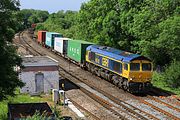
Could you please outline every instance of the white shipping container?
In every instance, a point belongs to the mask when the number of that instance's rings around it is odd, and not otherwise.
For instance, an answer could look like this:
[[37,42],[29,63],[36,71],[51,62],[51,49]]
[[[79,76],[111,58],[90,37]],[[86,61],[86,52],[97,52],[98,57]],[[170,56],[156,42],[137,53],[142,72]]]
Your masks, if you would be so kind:
[[64,49],[66,48],[63,48],[68,46],[64,44],[68,43],[64,41],[70,40],[68,39],[70,38],[57,38],[56,36],[54,46],[54,50],[62,54],[64,54]]

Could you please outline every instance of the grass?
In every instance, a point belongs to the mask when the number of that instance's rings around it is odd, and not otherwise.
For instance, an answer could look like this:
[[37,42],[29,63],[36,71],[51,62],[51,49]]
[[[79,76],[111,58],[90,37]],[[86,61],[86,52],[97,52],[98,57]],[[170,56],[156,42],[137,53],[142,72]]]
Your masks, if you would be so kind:
[[153,86],[157,87],[162,89],[173,93],[180,97],[180,87],[178,88],[173,88],[168,86],[165,82],[156,80],[157,81],[153,81]]
[[153,81],[153,85],[164,90],[169,91],[175,94],[180,97],[180,88],[172,88],[167,86],[163,83],[160,83],[156,82],[158,83],[154,82]]
[[42,102],[43,100],[43,98],[39,97],[32,97],[26,94],[16,94],[18,95],[14,97],[10,97],[6,100],[1,101],[0,104],[0,120],[7,120],[7,116],[8,108],[7,107],[8,103],[23,103],[38,102]]

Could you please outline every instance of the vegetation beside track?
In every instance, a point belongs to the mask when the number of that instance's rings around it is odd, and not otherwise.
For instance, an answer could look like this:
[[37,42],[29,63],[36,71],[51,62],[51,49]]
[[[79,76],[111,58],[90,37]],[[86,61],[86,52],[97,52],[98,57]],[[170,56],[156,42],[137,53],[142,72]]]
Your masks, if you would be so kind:
[[29,103],[38,102],[42,102],[43,100],[43,98],[39,97],[32,97],[29,95],[25,94],[21,94],[17,93],[16,95],[18,96],[12,97],[8,97],[7,99],[0,102],[0,119],[3,120],[7,120],[8,107],[7,109],[8,102],[9,103]]

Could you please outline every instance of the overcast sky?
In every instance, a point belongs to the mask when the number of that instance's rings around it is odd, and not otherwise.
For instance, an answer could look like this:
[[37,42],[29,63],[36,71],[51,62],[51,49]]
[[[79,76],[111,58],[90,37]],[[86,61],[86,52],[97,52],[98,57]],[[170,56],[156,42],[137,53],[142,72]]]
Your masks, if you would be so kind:
[[88,0],[20,0],[20,4],[21,4],[20,8],[23,9],[32,9],[45,10],[49,12],[50,13],[56,12],[60,10],[66,10],[64,11],[69,10],[77,11],[79,10],[82,3],[85,2],[90,1]]

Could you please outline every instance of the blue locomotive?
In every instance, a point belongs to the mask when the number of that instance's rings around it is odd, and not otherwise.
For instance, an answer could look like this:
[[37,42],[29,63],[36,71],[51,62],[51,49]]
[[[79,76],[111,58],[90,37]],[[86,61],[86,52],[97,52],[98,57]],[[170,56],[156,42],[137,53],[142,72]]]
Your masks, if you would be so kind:
[[137,55],[139,54],[134,54],[124,51],[119,50],[114,48],[103,46],[95,45],[91,45],[87,47],[86,52],[86,65],[88,69],[88,70],[97,75],[102,77],[107,80],[111,81],[116,85],[119,87],[132,93],[136,93],[148,91],[151,86],[152,70],[152,62],[147,58],[143,56]]

